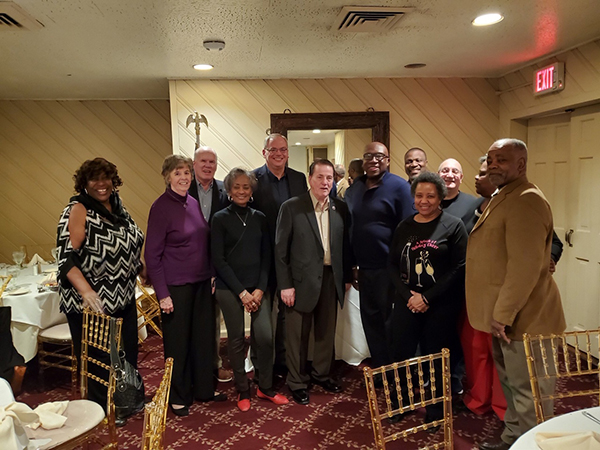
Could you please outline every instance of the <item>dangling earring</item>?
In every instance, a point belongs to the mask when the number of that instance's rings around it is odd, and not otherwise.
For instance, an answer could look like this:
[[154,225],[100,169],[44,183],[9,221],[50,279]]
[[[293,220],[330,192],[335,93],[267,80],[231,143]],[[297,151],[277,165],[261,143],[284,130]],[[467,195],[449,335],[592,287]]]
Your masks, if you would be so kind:
[[84,190],[85,194],[89,195],[89,194],[86,188],[84,188]]
[[227,198],[229,202],[233,202],[232,198],[228,193]]
[[251,196],[248,202],[248,203],[252,203],[254,201],[253,196]]

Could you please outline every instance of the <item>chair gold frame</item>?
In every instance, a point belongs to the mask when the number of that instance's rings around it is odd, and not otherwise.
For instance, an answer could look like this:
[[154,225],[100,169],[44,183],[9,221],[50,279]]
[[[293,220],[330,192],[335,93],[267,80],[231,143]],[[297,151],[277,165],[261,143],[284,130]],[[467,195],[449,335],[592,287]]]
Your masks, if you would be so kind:
[[[116,384],[116,378],[110,365],[98,360],[89,354],[90,347],[110,355],[110,316],[94,312],[86,308],[84,312],[82,334],[80,383],[81,397],[87,400],[88,390],[88,380],[91,379],[101,384],[107,388],[107,405],[105,418],[97,427],[69,442],[75,444],[66,448],[74,448],[83,442],[92,441],[98,442],[104,449],[117,448],[117,434],[115,422],[115,407],[113,398]],[[102,368],[108,372],[108,380],[99,377],[88,370],[90,364]],[[116,322],[116,346],[120,349],[121,333],[123,319],[119,318]],[[102,441],[98,435],[98,431],[107,427],[110,441],[108,444]]]
[[600,375],[600,369],[596,355],[600,355],[600,329],[566,332],[562,334],[538,335],[523,334],[524,346],[538,425],[553,416],[553,412],[545,411],[543,404],[558,399],[585,396],[595,396],[600,399],[600,384],[595,389],[575,390],[564,392],[541,393],[540,383],[549,380],[555,381],[562,379],[593,375],[597,382]]
[[[71,374],[71,390],[72,398],[75,398],[77,390],[77,374],[78,370],[77,359],[74,350],[72,339],[69,334],[69,338],[60,338],[52,336],[53,329],[59,329],[56,327],[64,327],[66,324],[60,324],[45,330],[40,330],[37,340],[38,346],[38,357],[40,368],[40,376],[43,376],[44,369],[50,367],[69,371]],[[52,351],[47,349],[43,344],[49,344],[53,347]]]
[[[439,353],[418,357],[372,369],[367,367],[363,369],[366,383],[368,402],[371,415],[373,430],[377,449],[385,449],[387,443],[403,438],[405,439],[410,435],[440,426],[444,428],[444,440],[421,448],[420,450],[433,449],[453,450],[453,425],[450,380],[449,350],[445,348]],[[442,419],[394,432],[388,435],[384,434],[383,421],[396,415],[441,402],[443,402],[444,414]],[[383,381],[383,391],[379,398],[384,397],[384,401],[380,403],[374,380],[374,376],[381,376]],[[403,399],[400,376],[402,371],[405,375],[408,398]],[[437,392],[436,380],[437,376],[442,376],[442,393]],[[436,372],[435,366],[438,360],[441,364],[441,374]],[[393,406],[392,396],[396,396],[398,407]],[[416,371],[417,383],[413,381],[414,375],[412,371]],[[426,372],[429,378],[430,384],[426,386]]]
[[[156,298],[156,295],[149,293],[139,280],[137,280],[137,286],[143,294],[136,299],[136,305],[139,315],[143,316],[144,320],[142,323],[138,324],[138,333],[145,325],[150,325],[162,339],[163,336],[160,305]],[[154,322],[155,317],[159,319],[160,327]]]
[[164,435],[166,427],[167,408],[170,389],[173,366],[173,358],[168,358],[165,362],[165,372],[161,382],[152,401],[145,406],[144,420],[142,442],[142,450],[162,450],[164,447]]

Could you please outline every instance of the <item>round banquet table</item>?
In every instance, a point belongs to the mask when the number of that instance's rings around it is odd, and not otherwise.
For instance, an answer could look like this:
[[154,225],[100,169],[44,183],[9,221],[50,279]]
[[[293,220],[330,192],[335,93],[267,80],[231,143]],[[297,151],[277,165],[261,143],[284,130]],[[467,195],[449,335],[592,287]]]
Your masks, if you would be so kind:
[[511,446],[511,450],[539,450],[539,446],[535,443],[535,437],[538,432],[551,432],[555,433],[566,432],[582,432],[593,431],[600,434],[600,423],[597,423],[583,415],[584,410],[595,416],[600,422],[600,407],[593,407],[575,411],[554,417],[536,426],[524,434]]
[[[25,267],[16,275],[2,297],[3,306],[11,306],[11,331],[15,348],[24,358],[27,363],[37,354],[37,337],[40,329],[44,329],[54,325],[67,322],[66,317],[59,309],[59,296],[58,292],[47,290],[38,293],[38,286],[51,271],[56,269],[56,266],[48,265],[43,265],[44,273],[34,276],[32,267]],[[17,285],[23,286],[29,292],[19,295],[10,295],[10,288]]]

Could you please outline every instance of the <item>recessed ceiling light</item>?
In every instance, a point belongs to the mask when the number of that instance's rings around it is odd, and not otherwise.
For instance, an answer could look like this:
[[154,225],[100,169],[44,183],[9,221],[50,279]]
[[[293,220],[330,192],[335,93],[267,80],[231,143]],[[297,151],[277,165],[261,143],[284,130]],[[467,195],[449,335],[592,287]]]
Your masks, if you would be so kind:
[[412,63],[404,66],[404,68],[411,69],[416,69],[421,68],[426,66],[426,64],[424,63]]
[[321,133],[321,130],[319,129],[315,129],[312,131],[314,134],[318,134]]
[[486,26],[498,23],[504,19],[503,15],[496,13],[489,13],[491,14],[486,14],[479,16],[472,21],[473,26]]
[[215,67],[213,65],[209,64],[197,64],[193,66],[194,69],[199,70],[211,70]]
[[298,146],[302,145],[301,142],[296,142],[295,145]]

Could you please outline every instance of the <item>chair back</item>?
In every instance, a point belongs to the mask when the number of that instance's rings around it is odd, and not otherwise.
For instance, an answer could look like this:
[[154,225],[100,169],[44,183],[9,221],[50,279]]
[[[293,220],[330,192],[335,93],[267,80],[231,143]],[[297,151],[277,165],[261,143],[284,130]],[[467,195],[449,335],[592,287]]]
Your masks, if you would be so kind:
[[138,331],[146,325],[150,325],[162,339],[163,335],[162,330],[154,321],[156,317],[162,327],[160,305],[154,293],[150,293],[142,284],[138,278],[137,283],[137,288],[140,290],[141,294],[136,300],[136,305],[138,312],[138,316],[143,316],[143,321],[138,323]]
[[142,450],[161,450],[165,447],[163,440],[166,427],[167,408],[170,389],[173,366],[173,358],[168,358],[165,362],[165,372],[156,393],[153,398],[152,402],[145,406],[142,446]]
[[[600,371],[597,356],[600,351],[600,329],[566,332],[562,334],[540,335],[532,335],[525,333],[523,337],[525,350],[536,414],[537,422],[541,423],[554,416],[553,405],[554,399],[588,396],[595,396],[600,399],[600,386],[598,382]],[[564,379],[582,380],[583,376],[594,376],[595,389],[561,389],[562,392],[555,392],[554,386],[557,380]]]
[[[105,362],[98,359],[90,353],[90,349],[106,353],[107,357],[106,360],[110,361],[110,316],[94,312],[87,308],[83,312],[83,319],[81,353],[80,388],[82,398],[87,399],[88,391],[88,379],[91,379],[101,384],[107,388],[107,405],[106,410],[110,437],[112,442],[116,442],[117,436],[115,422],[115,414],[114,395],[116,383],[116,378],[113,374],[113,370],[111,366]],[[115,331],[117,348],[120,348],[121,334],[123,318],[116,319],[116,329]],[[94,374],[95,370],[90,366],[95,366],[105,371],[108,378],[103,378]]]
[[[442,352],[410,359],[372,369],[367,367],[363,369],[376,446],[377,449],[385,449],[387,443],[401,438],[406,440],[409,436],[435,427],[442,426],[444,431],[444,440],[427,446],[421,449],[453,449],[453,433],[452,406],[450,380],[449,350],[444,348]],[[441,402],[443,402],[444,415],[442,419],[420,425],[402,429],[398,426],[384,425],[384,419],[390,419],[396,415]],[[375,388],[374,377],[382,376],[383,390],[379,394]],[[438,377],[442,377],[442,391],[438,389],[439,385],[437,381]],[[403,392],[408,394],[403,399]]]

